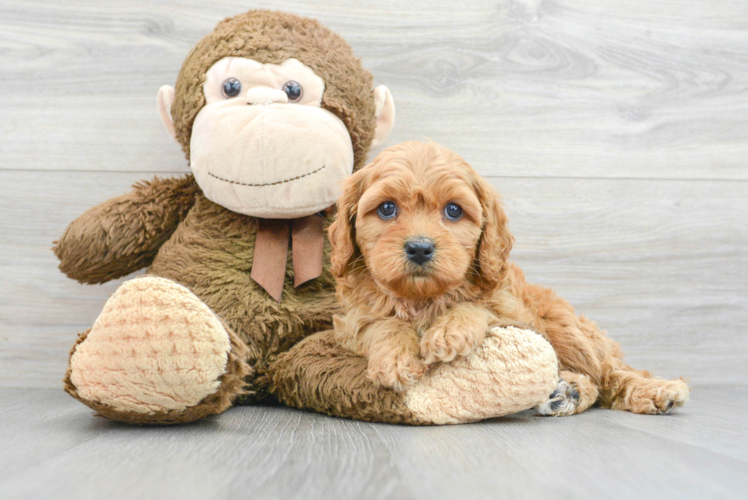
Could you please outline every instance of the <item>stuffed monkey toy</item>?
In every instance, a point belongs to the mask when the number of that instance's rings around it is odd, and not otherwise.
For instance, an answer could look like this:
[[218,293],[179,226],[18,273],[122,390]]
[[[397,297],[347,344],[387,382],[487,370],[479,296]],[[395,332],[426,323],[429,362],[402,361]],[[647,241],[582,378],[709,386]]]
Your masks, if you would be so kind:
[[[342,180],[364,164],[369,149],[383,142],[394,124],[394,103],[386,86],[372,87],[372,78],[343,39],[314,20],[279,12],[252,11],[220,22],[186,57],[174,88],[164,86],[158,92],[158,109],[168,133],[179,142],[189,163],[191,175],[138,183],[130,192],[89,209],[68,227],[54,248],[63,273],[82,283],[102,283],[147,267],[146,275],[124,282],[110,298],[91,329],[81,334],[71,352],[64,390],[105,417],[125,422],[168,424],[187,422],[224,411],[233,404],[249,404],[273,393],[286,404],[353,418],[408,423],[456,423],[519,411],[543,402],[556,385],[557,365],[551,346],[532,332],[511,327],[461,365],[443,367],[408,394],[375,387],[360,371],[361,360],[334,345],[328,331],[337,306],[329,263],[330,244],[325,235]],[[460,380],[467,380],[480,390],[458,399]],[[276,360],[307,336],[303,351]]]

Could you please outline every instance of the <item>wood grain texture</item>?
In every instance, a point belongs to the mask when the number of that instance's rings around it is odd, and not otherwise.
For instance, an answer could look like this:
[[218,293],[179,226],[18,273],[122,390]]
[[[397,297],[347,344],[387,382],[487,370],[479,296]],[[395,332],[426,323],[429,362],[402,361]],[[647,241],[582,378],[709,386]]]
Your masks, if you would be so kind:
[[[327,1],[311,3],[283,0],[254,2],[250,6],[276,8],[316,17],[344,36],[379,82],[390,86],[397,104],[397,126],[387,144],[428,137],[451,147],[466,158],[505,195],[517,244],[513,255],[531,281],[552,286],[622,343],[632,364],[669,376],[687,375],[693,384],[748,382],[748,288],[748,3],[742,0],[690,1],[497,0],[462,3],[443,1]],[[247,10],[247,2],[130,2],[6,0],[0,3],[0,274],[0,387],[58,387],[75,334],[91,325],[116,283],[93,287],[79,286],[58,273],[50,247],[67,224],[88,207],[120,193],[138,179],[187,172],[180,148],[165,135],[154,107],[158,86],[173,83],[186,52],[223,17]]]
[[94,417],[88,409],[59,391],[0,389],[0,489],[5,500],[46,498],[83,500],[91,498],[134,499],[150,498],[209,499],[248,498],[273,499],[436,499],[554,498],[559,499],[737,499],[746,496],[748,457],[748,388],[704,387],[694,393],[693,403],[668,416],[643,416],[596,408],[574,417],[544,418],[525,413],[472,425],[420,428],[348,421],[279,407],[237,407],[219,417],[180,427],[133,427]]
[[[482,172],[511,176],[690,178],[748,179],[748,141],[748,4],[742,0],[684,1],[507,0],[470,2],[470,8],[451,1],[328,1],[323,2],[257,1],[251,7],[278,8],[316,17],[346,37],[379,82],[391,86],[398,108],[398,126],[389,143],[428,137],[460,151]],[[181,169],[181,153],[163,132],[154,107],[158,86],[173,83],[187,50],[222,18],[246,10],[247,2],[127,2],[6,0],[0,7],[0,38],[3,69],[0,135],[0,169],[28,169],[160,171]]]

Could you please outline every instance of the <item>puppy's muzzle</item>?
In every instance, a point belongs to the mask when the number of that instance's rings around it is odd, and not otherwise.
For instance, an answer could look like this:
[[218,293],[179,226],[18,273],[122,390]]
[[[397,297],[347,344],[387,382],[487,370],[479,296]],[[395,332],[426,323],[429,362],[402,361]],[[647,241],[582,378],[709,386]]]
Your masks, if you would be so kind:
[[433,242],[431,239],[424,237],[417,237],[407,240],[404,246],[406,255],[408,260],[420,266],[428,262],[433,258],[435,247]]

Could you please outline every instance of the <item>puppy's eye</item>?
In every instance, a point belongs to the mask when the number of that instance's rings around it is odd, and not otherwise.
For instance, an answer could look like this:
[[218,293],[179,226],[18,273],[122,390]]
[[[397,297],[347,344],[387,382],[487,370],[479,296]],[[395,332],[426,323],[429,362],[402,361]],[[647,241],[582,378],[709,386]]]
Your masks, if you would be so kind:
[[377,213],[380,218],[384,220],[392,219],[392,218],[396,217],[397,213],[397,207],[395,203],[390,201],[386,201],[379,205],[377,209]]
[[227,98],[231,98],[235,97],[239,95],[241,91],[241,84],[239,80],[232,77],[225,80],[222,85],[222,92],[223,96]]
[[463,213],[462,208],[458,205],[454,203],[448,203],[445,208],[444,212],[446,217],[451,220],[456,220],[460,219]]
[[282,88],[282,90],[287,94],[289,102],[296,102],[300,100],[303,94],[303,90],[301,86],[298,82],[294,81],[286,82]]

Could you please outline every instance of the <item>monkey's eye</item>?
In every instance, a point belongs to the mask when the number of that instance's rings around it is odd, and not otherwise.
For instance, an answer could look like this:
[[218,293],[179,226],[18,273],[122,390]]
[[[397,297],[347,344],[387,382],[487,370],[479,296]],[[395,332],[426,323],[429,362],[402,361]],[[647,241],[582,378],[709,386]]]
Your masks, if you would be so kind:
[[295,81],[286,82],[282,88],[283,91],[287,94],[289,102],[296,102],[300,100],[303,94],[303,90],[299,83]]
[[227,98],[231,98],[235,97],[239,95],[241,91],[241,84],[239,80],[232,77],[225,80],[222,85],[222,92],[223,96]]
[[397,207],[395,203],[391,201],[386,201],[379,205],[377,209],[377,213],[380,218],[384,220],[388,220],[396,217],[397,213]]
[[448,203],[445,208],[444,212],[446,217],[451,220],[458,220],[462,217],[463,212],[462,208],[458,205],[454,203]]

